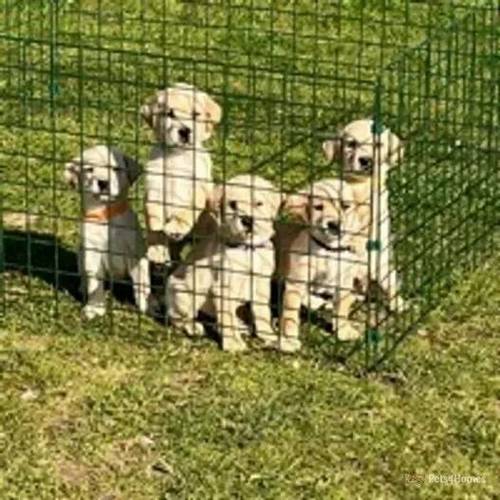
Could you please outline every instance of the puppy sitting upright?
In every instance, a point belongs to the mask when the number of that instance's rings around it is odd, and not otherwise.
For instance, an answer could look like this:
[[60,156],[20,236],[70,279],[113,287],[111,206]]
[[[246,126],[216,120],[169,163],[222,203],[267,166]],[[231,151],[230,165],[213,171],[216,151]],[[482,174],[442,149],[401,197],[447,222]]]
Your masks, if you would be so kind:
[[202,144],[211,136],[214,126],[221,120],[221,110],[217,103],[205,93],[189,85],[180,83],[159,92],[141,107],[141,115],[153,131],[157,143],[152,149],[145,173],[145,202],[148,231],[148,259],[154,263],[163,264],[171,257],[169,251],[190,232],[200,213],[204,208],[212,189],[212,162],[209,153]]
[[348,319],[351,307],[356,299],[354,288],[356,280],[362,276],[365,265],[360,255],[356,254],[352,244],[359,229],[359,218],[357,214],[352,192],[348,184],[338,179],[325,179],[315,183],[309,188],[287,197],[282,210],[289,220],[279,224],[277,234],[278,258],[277,274],[284,282],[283,300],[280,321],[280,350],[287,352],[293,352],[301,348],[299,337],[300,315],[301,306],[311,310],[330,309],[334,306],[332,321],[336,319],[337,337],[341,340],[356,340],[360,335]]
[[81,226],[81,243],[79,259],[79,267],[82,280],[82,292],[87,301],[82,313],[88,319],[105,314],[104,281],[106,277],[122,278],[128,275],[132,278],[136,303],[142,312],[147,312],[150,289],[148,262],[145,256],[146,250],[137,216],[131,209],[127,200],[128,190],[140,174],[140,167],[136,162],[116,149],[101,145],[86,150],[65,165],[64,178],[69,185],[81,192],[83,219]]
[[274,248],[271,241],[274,231],[273,224],[279,205],[279,194],[271,183],[257,176],[241,175],[231,179],[223,186],[219,186],[214,192],[211,208],[202,214],[195,234],[199,238],[185,262],[178,267],[170,278],[167,289],[169,312],[172,324],[190,335],[203,335],[203,326],[195,321],[197,313],[201,311],[216,318],[222,341],[222,348],[227,351],[240,351],[247,348],[241,333],[248,328],[238,315],[239,307],[250,303],[256,335],[269,345],[277,343],[277,336],[272,329],[270,300],[272,275],[274,271]]
[[[373,120],[363,119],[354,121],[347,125],[338,136],[323,143],[323,149],[327,160],[340,159],[343,171],[342,176],[351,187],[363,221],[361,233],[356,243],[357,251],[368,253],[367,246],[375,245],[369,250],[370,274],[367,278],[368,283],[377,283],[388,298],[389,310],[396,311],[404,309],[404,302],[399,293],[399,284],[396,270],[392,268],[390,262],[392,249],[390,224],[389,195],[386,183],[391,168],[402,159],[404,150],[400,139],[388,129],[376,135]],[[379,140],[378,144],[374,144],[374,139]]]

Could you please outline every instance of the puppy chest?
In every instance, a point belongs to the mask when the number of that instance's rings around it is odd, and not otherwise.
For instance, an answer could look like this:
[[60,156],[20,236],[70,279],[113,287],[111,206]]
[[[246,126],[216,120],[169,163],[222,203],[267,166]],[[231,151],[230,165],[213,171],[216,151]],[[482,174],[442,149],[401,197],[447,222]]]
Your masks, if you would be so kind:
[[86,260],[92,262],[94,266],[98,266],[111,275],[123,277],[128,273],[130,267],[130,263],[138,260],[144,253],[144,244],[141,233],[129,221],[121,220],[119,224],[115,223],[111,224],[102,223],[98,224],[93,223],[85,225],[82,241],[82,248],[87,257]]
[[262,281],[270,281],[274,266],[274,254],[272,250],[264,249],[243,249],[238,248],[234,249],[227,249],[222,255],[219,263],[218,278],[225,286],[230,297],[245,300],[253,300]]
[[355,256],[350,252],[331,252],[324,250],[320,250],[311,261],[311,282],[310,284],[312,291],[319,290],[326,292],[333,293],[337,287],[350,287],[353,280],[353,271],[355,264]]

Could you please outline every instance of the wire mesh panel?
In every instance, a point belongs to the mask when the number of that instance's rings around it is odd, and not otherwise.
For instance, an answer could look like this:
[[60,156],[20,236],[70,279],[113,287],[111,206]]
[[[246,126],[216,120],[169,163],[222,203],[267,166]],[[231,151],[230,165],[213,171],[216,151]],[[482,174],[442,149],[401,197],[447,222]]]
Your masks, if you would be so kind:
[[[385,357],[439,299],[462,269],[473,267],[493,248],[493,227],[498,216],[498,17],[496,3],[331,1],[299,2],[261,0],[216,2],[69,0],[5,2],[1,4],[1,147],[0,304],[8,325],[17,316],[37,315],[70,330],[81,324],[80,310],[88,300],[89,288],[81,290],[83,262],[78,266],[78,247],[98,254],[117,270],[95,276],[111,290],[99,298],[98,319],[83,318],[88,331],[170,331],[180,294],[202,297],[190,302],[179,329],[201,334],[196,316],[217,311],[240,328],[245,321],[268,344],[294,351],[301,343],[274,341],[273,334],[287,335],[283,312],[288,299],[300,323],[302,349],[361,366],[372,366]],[[371,148],[371,166],[363,174],[369,188],[363,196],[350,168],[352,153],[345,127],[359,119],[371,119],[369,133],[357,146]],[[248,238],[234,240],[221,221],[231,217],[247,226]],[[251,314],[229,318],[226,304],[252,302]],[[396,156],[382,152],[388,130],[402,143]],[[304,272],[292,279],[279,269],[283,258],[289,266],[304,265]],[[88,196],[102,187],[111,198],[100,198],[102,207],[88,206]],[[330,266],[327,290],[316,282],[324,261]],[[336,244],[324,243],[317,220],[335,235]],[[181,209],[192,214],[182,230],[173,222]],[[294,283],[306,291],[297,303],[288,294]],[[345,313],[338,315],[338,296],[349,296]],[[139,292],[149,282],[153,292],[146,302]],[[185,155],[179,167],[173,150],[180,146]],[[161,213],[161,227],[154,227],[155,203]],[[199,289],[206,281],[222,284],[218,289]],[[349,324],[342,342],[338,321]],[[201,304],[210,295],[213,307],[207,312]],[[376,285],[390,282],[381,295]],[[396,312],[386,305],[395,296]],[[286,239],[300,234],[301,244]],[[327,148],[338,143],[338,156]],[[260,283],[266,275],[269,291]],[[139,265],[145,255],[151,262]],[[302,216],[295,203],[308,213]]]

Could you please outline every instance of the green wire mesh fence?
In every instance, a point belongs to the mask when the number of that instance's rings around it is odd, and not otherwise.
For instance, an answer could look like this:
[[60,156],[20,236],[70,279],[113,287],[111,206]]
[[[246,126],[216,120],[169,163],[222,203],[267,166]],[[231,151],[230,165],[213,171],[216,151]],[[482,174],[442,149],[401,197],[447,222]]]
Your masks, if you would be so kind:
[[[303,350],[369,369],[383,361],[441,299],[453,283],[494,251],[499,209],[498,128],[498,10],[496,2],[352,1],[187,1],[167,0],[114,2],[105,0],[2,1],[0,11],[0,82],[2,93],[0,128],[0,311],[7,328],[23,317],[37,319],[42,329],[54,324],[73,331],[81,327],[81,295],[76,253],[80,239],[83,193],[70,190],[62,177],[66,163],[97,143],[117,147],[143,166],[148,162],[153,138],[139,112],[151,94],[183,81],[207,93],[222,109],[222,119],[209,143],[215,181],[222,185],[238,174],[252,173],[272,181],[283,203],[287,195],[331,177],[346,178],[344,161],[350,145],[341,130],[356,119],[373,118],[367,142],[372,149],[371,189],[364,206],[368,217],[367,249],[360,258],[370,281],[382,282],[395,272],[405,308],[391,313],[371,285],[360,286],[358,304],[350,318],[361,337],[353,342],[339,342],[334,333],[322,329],[322,315],[308,308],[302,322]],[[147,332],[164,328],[169,312],[139,314],[125,282],[111,279],[113,292],[106,294],[107,311],[103,319],[82,323],[88,331]],[[144,174],[131,187],[128,197],[144,228]],[[154,295],[163,301],[169,266],[151,266]],[[393,131],[404,145],[398,158],[384,158],[384,132]],[[270,307],[279,317],[287,283],[284,278],[277,280]],[[337,138],[342,154],[327,159],[321,146]],[[375,182],[384,161],[391,166],[387,181]],[[376,205],[387,199],[389,210],[377,210]],[[276,222],[286,228],[287,220],[281,214]],[[391,236],[386,235],[390,215]]]

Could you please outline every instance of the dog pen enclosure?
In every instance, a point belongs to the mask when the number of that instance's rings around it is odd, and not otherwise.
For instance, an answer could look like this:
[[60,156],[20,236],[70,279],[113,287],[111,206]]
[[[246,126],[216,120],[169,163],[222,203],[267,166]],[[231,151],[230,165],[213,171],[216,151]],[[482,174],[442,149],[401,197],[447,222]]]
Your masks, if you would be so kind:
[[[199,2],[168,0],[114,2],[105,0],[67,0],[21,1],[3,0],[1,9],[0,60],[2,103],[0,123],[0,315],[8,328],[23,313],[53,321],[60,328],[72,330],[80,327],[78,277],[75,252],[81,211],[78,195],[69,191],[62,179],[63,164],[89,146],[98,143],[115,145],[144,164],[152,141],[138,111],[147,96],[176,82],[188,82],[212,95],[222,108],[223,118],[210,143],[216,181],[221,182],[236,174],[250,172],[264,176],[286,193],[339,171],[323,158],[321,144],[353,119],[371,117],[375,120],[374,134],[390,127],[405,143],[405,158],[392,169],[389,181],[392,264],[400,274],[407,310],[389,315],[381,301],[372,300],[359,307],[354,316],[363,336],[353,343],[340,342],[318,326],[318,319],[308,314],[302,327],[307,351],[320,352],[358,367],[373,367],[388,357],[461,276],[494,251],[500,199],[499,146],[498,35],[499,17],[496,2],[336,1],[227,0]],[[100,323],[87,328],[144,331],[162,326],[138,313],[118,292],[108,296],[108,314]],[[142,220],[143,185],[140,179],[129,194]],[[382,242],[370,249],[377,253]]]

